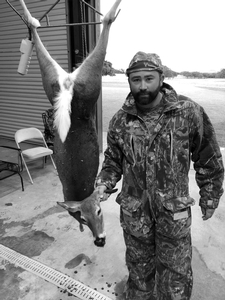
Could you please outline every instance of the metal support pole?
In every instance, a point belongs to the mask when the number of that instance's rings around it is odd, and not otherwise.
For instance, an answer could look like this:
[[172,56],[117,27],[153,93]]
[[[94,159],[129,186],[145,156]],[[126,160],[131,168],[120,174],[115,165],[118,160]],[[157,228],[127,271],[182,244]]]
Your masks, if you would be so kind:
[[39,20],[39,22],[46,16],[47,16],[50,11],[61,1],[59,0],[57,0],[48,10]]
[[92,6],[83,0],[79,0],[88,6],[90,8],[100,15],[103,16],[103,14],[102,14],[98,11]]
[[74,26],[89,25],[87,26],[92,25],[103,24],[100,22],[85,22],[83,23],[76,23],[66,24],[56,25],[44,26],[38,27],[38,30],[46,28],[54,28],[58,27],[73,26]]
[[[95,25],[103,23],[101,22],[94,22],[76,23],[67,24],[57,25],[48,25],[50,24],[48,14],[60,1],[61,0],[56,0],[56,1],[47,11],[39,20],[40,22],[46,16],[47,26],[42,26],[37,28],[39,29],[46,28],[52,28],[68,26],[72,26],[89,25]],[[16,13],[21,18],[28,28],[29,34],[29,38],[31,41],[31,31],[26,20],[23,17],[8,0],[5,1],[8,3],[8,4]],[[89,4],[84,1],[85,0],[79,0],[82,2],[97,13],[102,16],[102,14]]]

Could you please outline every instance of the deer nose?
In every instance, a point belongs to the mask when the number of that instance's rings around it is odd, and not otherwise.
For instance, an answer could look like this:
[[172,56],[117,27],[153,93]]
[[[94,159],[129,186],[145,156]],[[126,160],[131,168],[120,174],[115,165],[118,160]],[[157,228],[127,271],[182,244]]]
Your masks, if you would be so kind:
[[104,237],[97,237],[94,242],[95,245],[99,247],[104,247],[106,238]]

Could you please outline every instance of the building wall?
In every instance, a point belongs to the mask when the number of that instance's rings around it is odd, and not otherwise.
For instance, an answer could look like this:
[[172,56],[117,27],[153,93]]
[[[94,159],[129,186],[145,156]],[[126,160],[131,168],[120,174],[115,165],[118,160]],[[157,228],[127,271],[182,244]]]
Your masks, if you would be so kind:
[[[14,134],[16,130],[24,127],[33,126],[43,130],[42,113],[51,106],[43,90],[39,66],[34,49],[29,69],[28,74],[23,76],[18,74],[17,70],[21,55],[19,51],[21,40],[28,37],[28,31],[26,26],[21,19],[6,2],[1,1],[0,6],[0,98],[0,136],[10,138],[14,138]],[[67,30],[65,26],[58,28],[39,29],[38,31],[44,44],[54,59],[66,70],[68,69]],[[39,19],[51,6],[55,1],[50,0],[44,1],[40,1],[26,0],[26,3],[32,15]],[[54,25],[66,23],[66,19],[65,0],[61,0],[49,15],[50,24]],[[11,1],[16,10],[22,14],[22,11],[19,2]],[[41,23],[44,27],[47,24],[44,18]]]
[[[27,27],[16,13],[5,1],[1,1],[0,4],[0,100],[0,137],[14,139],[14,134],[16,130],[25,127],[36,127],[43,131],[42,113],[51,106],[44,92],[39,66],[34,48],[27,76],[18,74],[17,70],[21,56],[20,49],[21,40],[29,36]],[[83,56],[84,41],[83,38],[85,32],[85,40],[88,45],[87,52],[90,52],[94,47],[99,34],[99,26],[90,28],[85,26],[68,27],[64,26],[48,28],[44,28],[47,24],[45,17],[41,22],[42,28],[37,29],[43,43],[53,58],[67,71],[72,71],[81,52]],[[53,9],[49,14],[50,25],[55,26],[70,23],[78,23],[82,21],[80,13],[81,12],[80,1],[66,0],[61,0]],[[34,1],[32,0],[25,0],[26,4],[31,13],[35,18],[40,19],[57,0]],[[88,10],[83,16],[85,22],[89,20],[92,22],[99,19],[92,11]],[[99,109],[97,126],[100,133],[100,150],[102,145],[101,136],[101,113]],[[19,1],[11,1],[10,2],[20,14],[23,14]],[[88,3],[99,9],[99,0],[87,0]],[[79,52],[76,59],[76,51]],[[75,46],[73,40],[77,41]]]

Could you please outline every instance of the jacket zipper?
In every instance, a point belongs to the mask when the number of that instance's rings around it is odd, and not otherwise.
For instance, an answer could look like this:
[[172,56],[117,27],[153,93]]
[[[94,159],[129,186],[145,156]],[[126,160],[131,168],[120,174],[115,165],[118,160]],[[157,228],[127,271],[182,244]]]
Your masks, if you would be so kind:
[[[150,138],[151,138],[149,130],[145,122],[142,118],[138,116],[143,122],[145,125],[146,130],[147,128],[148,136],[148,145],[146,142],[145,147],[145,168],[146,172],[145,181],[145,189],[147,192],[147,150],[151,149],[150,148],[149,141],[150,143]],[[152,206],[152,200],[150,199],[148,200],[150,209],[152,216],[156,223],[157,223],[157,219]],[[157,122],[154,128],[158,125],[162,118],[163,118],[164,114],[162,113],[158,120],[157,121]],[[151,142],[151,146],[153,142],[156,136],[157,135],[155,135]],[[145,196],[148,196],[148,192],[147,195]]]
[[[138,115],[139,114],[135,114],[129,113],[127,112],[123,109],[125,112],[136,117],[143,122],[144,125],[147,130],[149,139],[150,142],[150,133],[148,128],[143,118]],[[147,201],[149,202],[150,211],[151,211],[153,219],[157,222],[156,216],[153,209],[152,205],[152,201],[151,200]],[[145,168],[146,172],[145,181],[145,189],[147,192],[147,164],[146,162],[147,156],[146,154],[145,161]],[[132,152],[134,161],[134,165],[136,161],[135,158],[134,148],[133,146],[133,137],[131,137],[131,141],[129,142],[132,142],[131,144],[132,148]],[[159,123],[163,117],[164,115],[164,110],[161,114],[161,115],[157,121],[157,122],[154,128],[156,128],[156,127]],[[145,144],[145,152],[147,155],[147,151],[149,147],[149,145]],[[152,144],[156,136],[156,134],[151,142],[151,144]]]

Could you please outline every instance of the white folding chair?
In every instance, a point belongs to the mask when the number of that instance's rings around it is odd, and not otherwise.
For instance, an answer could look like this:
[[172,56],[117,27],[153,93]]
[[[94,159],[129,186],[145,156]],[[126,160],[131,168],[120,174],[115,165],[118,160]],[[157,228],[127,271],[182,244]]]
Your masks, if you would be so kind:
[[[45,141],[44,137],[42,133],[39,129],[35,128],[25,128],[18,130],[15,134],[15,141],[17,145],[17,147],[21,149],[21,156],[31,182],[33,185],[33,181],[27,166],[25,159],[33,160],[41,157],[45,158],[46,156],[50,156],[53,165],[56,170],[56,167],[54,161],[52,157],[53,151],[49,149]],[[33,139],[41,139],[43,142],[43,146],[39,146],[31,148],[24,150],[22,150],[19,144],[24,141],[30,140]],[[45,163],[45,161],[42,162]]]

